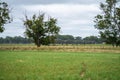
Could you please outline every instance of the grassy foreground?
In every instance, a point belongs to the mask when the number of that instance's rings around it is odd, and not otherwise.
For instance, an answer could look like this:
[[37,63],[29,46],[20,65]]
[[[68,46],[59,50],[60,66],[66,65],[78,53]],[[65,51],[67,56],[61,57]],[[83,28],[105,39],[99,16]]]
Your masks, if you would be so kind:
[[120,54],[112,53],[107,53],[102,52],[98,53],[94,52],[65,52],[47,51],[6,51],[2,50],[1,52],[0,50],[0,80],[119,80],[120,78]]

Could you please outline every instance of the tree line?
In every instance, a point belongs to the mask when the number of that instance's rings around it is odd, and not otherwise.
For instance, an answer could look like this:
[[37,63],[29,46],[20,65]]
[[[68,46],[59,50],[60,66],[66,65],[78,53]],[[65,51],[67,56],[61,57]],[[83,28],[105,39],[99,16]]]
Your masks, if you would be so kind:
[[11,37],[7,36],[6,38],[0,37],[0,44],[28,44],[32,43],[32,39],[31,41],[30,39],[19,36]]
[[104,42],[104,40],[96,36],[90,36],[83,38],[79,36],[75,37],[71,35],[57,35],[56,43],[59,44],[100,44]]
[[[51,44],[100,44],[104,42],[105,41],[100,38],[96,36],[89,36],[84,38],[77,36],[79,37],[75,37],[71,35],[57,35],[54,43]],[[27,38],[25,38],[20,36],[12,37],[6,36],[8,37],[4,38],[0,37],[0,44],[30,44],[35,42],[31,39]]]

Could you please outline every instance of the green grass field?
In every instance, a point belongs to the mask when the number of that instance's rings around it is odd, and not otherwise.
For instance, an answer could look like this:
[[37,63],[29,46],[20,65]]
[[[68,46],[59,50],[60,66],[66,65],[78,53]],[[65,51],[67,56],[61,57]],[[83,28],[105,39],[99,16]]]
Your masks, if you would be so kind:
[[0,80],[120,80],[120,54],[115,52],[93,52],[79,52],[61,51],[39,51],[41,50],[32,51],[26,50],[28,51],[22,50],[23,51],[17,50],[7,50],[7,51],[2,49],[1,51],[0,49]]

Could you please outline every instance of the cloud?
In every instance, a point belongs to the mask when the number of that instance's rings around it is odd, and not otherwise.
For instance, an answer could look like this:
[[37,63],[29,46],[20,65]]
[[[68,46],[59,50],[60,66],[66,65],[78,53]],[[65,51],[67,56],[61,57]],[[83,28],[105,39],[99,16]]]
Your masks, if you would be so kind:
[[23,28],[20,22],[16,23],[18,22],[14,22],[11,24],[6,24],[5,27],[5,31],[2,33],[0,33],[0,37],[13,36],[11,37],[18,36],[24,36],[24,30],[25,32],[24,26]]
[[[87,5],[83,5],[75,4],[77,5],[71,4],[51,4],[47,5],[33,5],[21,6],[29,12],[26,13],[39,13],[39,11],[42,11],[48,14],[49,15],[53,16],[58,19],[58,24],[61,28],[61,34],[71,34],[75,36],[80,36],[84,37],[90,35],[95,35],[93,34],[97,35],[98,34],[96,30],[94,28],[94,22],[93,24],[94,17],[99,11],[100,13],[99,6],[95,4]],[[80,35],[81,34],[83,35]]]
[[34,5],[39,4],[67,4],[65,3],[69,4],[67,3],[78,4],[92,4],[104,1],[105,0],[3,0],[5,1],[9,3],[9,4],[20,5],[27,5],[36,4]]
[[[98,3],[97,5],[98,0],[90,0],[86,1],[78,0],[58,0],[51,0],[51,4],[49,3],[45,4],[45,2],[45,0],[36,0],[34,1],[33,5],[31,0],[29,0],[29,3],[27,4],[26,0],[24,0],[24,2],[21,0],[15,1],[17,0],[5,0],[13,4],[14,4],[12,13],[14,20],[12,23],[5,26],[6,29],[4,33],[0,34],[0,36],[6,36],[4,35],[11,36],[19,36],[17,35],[23,36],[24,34],[25,28],[23,26],[23,22],[22,24],[21,18],[23,19],[24,17],[25,11],[28,16],[29,17],[33,15],[34,14],[39,14],[40,11],[45,12],[47,16],[51,16],[58,19],[58,24],[61,28],[61,30],[60,34],[67,34],[71,35],[84,37],[87,36],[94,35],[98,35],[97,29],[96,31],[94,27],[94,23],[93,21],[95,16],[100,12],[99,7]],[[44,4],[40,3],[37,4],[37,1],[43,1],[44,3]],[[21,2],[22,3],[17,3],[17,2]],[[23,5],[26,4],[28,5]],[[25,4],[22,4],[23,3]],[[20,5],[17,5],[18,4]]]
[[99,11],[98,6],[99,5],[94,4],[90,5],[86,5],[74,4],[51,4],[47,5],[23,5],[22,7],[28,11],[35,12],[37,12],[41,10],[47,12],[49,12],[54,14],[58,13],[57,14],[61,15],[61,13],[66,12],[62,15],[64,16],[67,16],[69,12],[70,13],[73,13],[78,14],[83,13],[87,12],[86,13],[90,12],[94,12]]

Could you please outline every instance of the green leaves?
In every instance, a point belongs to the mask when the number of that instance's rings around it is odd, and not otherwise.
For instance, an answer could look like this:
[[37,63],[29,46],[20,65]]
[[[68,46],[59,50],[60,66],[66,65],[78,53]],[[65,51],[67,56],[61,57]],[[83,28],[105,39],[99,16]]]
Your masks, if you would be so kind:
[[116,0],[106,0],[106,3],[102,3],[101,2],[100,7],[102,11],[102,13],[96,16],[95,17],[95,21],[93,21],[97,24],[95,24],[95,28],[97,28],[98,29],[100,33],[102,38],[106,39],[107,40],[105,41],[110,43],[108,44],[117,45],[115,46],[120,45],[120,43],[118,44],[120,37],[120,7],[116,7],[118,6],[117,2],[119,1]]
[[10,12],[9,7],[8,9],[8,4],[4,2],[3,2],[0,0],[0,33],[4,31],[4,26],[3,28],[4,24],[9,23],[12,21],[12,20],[9,14]]
[[26,15],[25,17],[27,18],[23,21],[26,28],[26,32],[25,32],[28,37],[33,39],[35,44],[39,47],[41,44],[44,45],[49,45],[50,43],[54,43],[55,39],[55,36],[59,33],[60,29],[57,25],[57,19],[55,19],[51,17],[46,21],[45,20],[45,14],[43,13],[44,14],[40,14],[37,16],[34,14],[32,17],[32,19],[28,19]]

